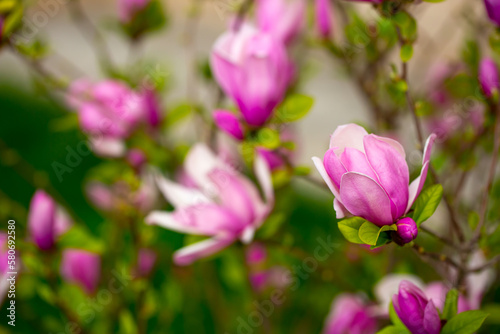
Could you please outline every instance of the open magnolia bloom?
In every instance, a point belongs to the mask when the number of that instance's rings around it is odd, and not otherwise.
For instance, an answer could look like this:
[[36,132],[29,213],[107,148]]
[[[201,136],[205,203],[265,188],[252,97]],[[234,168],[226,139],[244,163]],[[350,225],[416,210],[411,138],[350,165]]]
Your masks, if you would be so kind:
[[269,167],[261,156],[256,155],[254,167],[255,174],[264,194],[265,202],[261,198],[258,189],[245,177],[218,158],[203,144],[196,144],[189,152],[185,161],[185,171],[195,184],[196,188],[188,188],[159,176],[157,182],[160,189],[166,198],[176,209],[172,212],[166,212],[154,211],[145,218],[147,223],[161,226],[168,229],[184,233],[209,236],[210,238],[181,249],[174,254],[174,262],[179,265],[187,265],[198,259],[213,254],[226,247],[238,239],[245,243],[249,243],[252,239],[255,231],[263,222],[270,212],[274,204],[274,196]]
[[405,158],[405,152],[401,144],[392,139],[368,134],[364,128],[354,123],[337,127],[331,138],[329,150],[325,154],[323,161],[316,157],[312,158],[316,167],[335,197],[334,202],[334,208],[339,219],[349,215],[362,217],[378,226],[391,225],[396,222],[407,213],[420,193],[425,182],[428,170],[431,151],[436,136],[434,134],[429,137],[426,143],[423,158],[421,174],[409,185],[409,170]]

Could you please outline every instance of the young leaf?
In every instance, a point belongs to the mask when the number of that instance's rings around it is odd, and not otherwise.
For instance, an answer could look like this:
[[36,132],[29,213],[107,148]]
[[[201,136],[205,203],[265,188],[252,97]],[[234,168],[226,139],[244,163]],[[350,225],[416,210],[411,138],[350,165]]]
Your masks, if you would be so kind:
[[456,289],[452,289],[447,293],[446,297],[443,311],[442,315],[442,319],[449,320],[453,318],[457,313],[458,303],[458,297],[459,295],[457,290]]
[[471,334],[477,331],[481,326],[488,315],[487,313],[479,310],[473,310],[460,313],[447,322],[445,326],[442,329],[441,334]]
[[364,244],[364,242],[360,239],[358,235],[360,227],[367,221],[362,218],[358,217],[348,218],[343,220],[338,223],[339,230],[347,240],[353,243],[360,244]]
[[363,243],[374,246],[377,244],[377,240],[380,232],[380,228],[372,223],[367,221],[360,227],[358,234],[359,238]]
[[411,333],[409,331],[399,327],[393,326],[388,326],[377,332],[377,334],[407,334]]
[[284,102],[279,109],[277,113],[276,118],[279,122],[293,122],[298,120],[306,116],[313,106],[314,100],[312,97],[298,94],[295,94],[288,97]]
[[400,53],[400,57],[403,62],[407,62],[412,58],[413,54],[413,46],[410,44],[405,44],[401,49]]
[[432,216],[440,202],[443,194],[443,190],[442,185],[438,184],[425,189],[422,193],[421,193],[416,202],[413,218],[417,225],[418,226]]

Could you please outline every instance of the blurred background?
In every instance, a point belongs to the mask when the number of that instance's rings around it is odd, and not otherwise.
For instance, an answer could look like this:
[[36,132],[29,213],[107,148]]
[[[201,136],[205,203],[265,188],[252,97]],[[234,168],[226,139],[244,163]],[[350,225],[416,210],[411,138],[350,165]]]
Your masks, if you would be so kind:
[[[15,218],[20,240],[25,236],[27,214],[30,200],[37,188],[48,189],[57,201],[68,208],[95,238],[107,243],[107,218],[92,205],[85,194],[84,183],[103,159],[90,154],[60,181],[54,171],[53,163],[66,161],[69,149],[85,140],[84,134],[64,121],[69,111],[60,95],[48,97],[42,84],[32,79],[37,75],[26,63],[6,47],[0,53],[0,221]],[[264,333],[320,333],[334,296],[343,291],[362,292],[368,299],[374,299],[372,285],[389,272],[412,272],[431,281],[440,277],[428,266],[416,260],[415,254],[398,252],[393,244],[384,250],[387,256],[376,256],[356,245],[347,244],[337,230],[331,203],[331,195],[317,190],[305,182],[294,181],[285,201],[289,211],[286,232],[281,235],[284,245],[268,250],[268,267],[286,262],[290,269],[304,257],[294,253],[297,248],[311,253],[317,245],[317,239],[331,237],[337,248],[316,274],[304,280],[298,290],[286,293],[285,304],[272,315],[273,327]],[[149,333],[236,333],[241,318],[248,318],[250,301],[268,298],[265,292],[255,297],[248,289],[242,261],[236,254],[242,251],[237,245],[213,259],[184,268],[172,266],[171,253],[183,245],[183,235],[161,229],[154,229],[155,244],[163,244],[157,266],[162,269],[154,273],[144,295]],[[128,42],[116,32],[113,23],[117,8],[114,1],[80,1],[91,21],[104,30],[104,38],[113,61],[124,66],[140,57],[148,58],[148,69],[166,77],[166,89],[162,99],[166,109],[187,100],[210,101],[214,99],[213,92],[197,81],[195,71],[206,60],[215,40],[226,28],[228,18],[240,2],[236,0],[222,0],[162,1],[168,19],[167,28],[150,36],[131,48]],[[338,125],[351,122],[370,123],[369,103],[359,87],[347,74],[343,66],[319,48],[310,48],[301,90],[315,99],[313,109],[307,117],[296,125],[298,136],[298,163],[312,167],[311,156],[323,156],[332,132]],[[44,67],[69,81],[81,78],[102,79],[95,53],[82,32],[72,23],[66,1],[40,1],[31,1],[26,19],[33,21],[34,35],[51,43],[46,58],[42,59]],[[419,23],[419,37],[410,69],[410,79],[416,91],[425,91],[426,71],[433,63],[458,59],[464,37],[469,31],[465,25],[455,25],[457,19],[486,15],[481,0],[453,0],[436,4],[424,3],[414,11]],[[59,307],[48,294],[46,282],[27,275],[17,281],[18,319],[15,330],[6,325],[4,313],[0,324],[0,333],[69,333]],[[92,333],[137,333],[135,298],[124,295],[95,310],[96,314],[107,315],[92,322]],[[182,136],[188,144],[194,136],[186,121],[179,125],[172,136]],[[68,288],[64,290],[77,306],[88,302],[85,296]],[[409,150],[415,149],[415,133],[404,133],[399,137]],[[499,283],[495,281],[495,287],[485,298],[485,304],[500,299]],[[369,7],[362,4],[351,4],[367,16],[374,15]],[[494,319],[482,333],[493,333],[500,330]],[[46,12],[50,18],[37,23],[37,14],[40,10]],[[146,282],[133,282],[133,290],[140,290]],[[123,309],[116,308],[115,304],[126,305]],[[281,229],[279,223],[269,229]],[[397,51],[389,57],[399,57]]]

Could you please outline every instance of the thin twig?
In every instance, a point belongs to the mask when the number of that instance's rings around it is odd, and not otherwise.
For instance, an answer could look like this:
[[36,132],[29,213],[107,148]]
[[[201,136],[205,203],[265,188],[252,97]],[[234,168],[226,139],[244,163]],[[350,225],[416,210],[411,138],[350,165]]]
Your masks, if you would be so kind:
[[462,266],[456,262],[446,255],[444,254],[434,253],[425,251],[422,247],[416,244],[415,243],[412,247],[412,248],[419,256],[430,259],[445,263],[458,269],[462,269]]
[[473,236],[471,240],[471,244],[472,244],[478,241],[480,237],[482,232],[481,232],[486,220],[488,206],[490,195],[492,189],[496,171],[498,162],[500,146],[500,106],[496,104],[495,109],[495,117],[494,140],[494,147],[493,151],[486,185],[485,190],[481,204],[479,216],[479,221]]

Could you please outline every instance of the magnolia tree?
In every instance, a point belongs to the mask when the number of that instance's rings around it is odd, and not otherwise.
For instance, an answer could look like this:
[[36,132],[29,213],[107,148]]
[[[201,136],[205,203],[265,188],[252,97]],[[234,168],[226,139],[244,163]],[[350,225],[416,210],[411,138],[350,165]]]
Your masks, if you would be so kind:
[[[186,57],[189,78],[188,100],[177,101],[168,93],[176,88],[147,56],[139,55],[143,40],[166,27],[168,10],[157,0],[118,0],[115,18],[108,18],[105,26],[88,17],[78,0],[54,1],[54,6],[68,12],[79,33],[87,37],[102,71],[99,78],[80,75],[72,77],[43,61],[53,55],[29,19],[29,4],[18,1],[0,1],[0,52],[14,54],[32,73],[44,97],[68,110],[57,123],[85,134],[86,141],[76,149],[101,158],[81,186],[103,220],[93,225],[77,214],[58,191],[57,183],[36,188],[24,216],[17,217],[18,230],[8,225],[2,235],[1,275],[16,271],[17,297],[11,295],[13,285],[0,287],[8,322],[27,332],[100,333],[380,333],[447,334],[490,333],[500,331],[499,287],[495,280],[500,251],[500,179],[496,177],[500,141],[499,84],[497,64],[500,54],[500,0],[467,1],[442,39],[449,39],[460,26],[462,40],[449,59],[436,59],[442,45],[424,45],[418,20],[423,7],[432,12],[439,0],[384,0],[334,1],[324,0],[190,1],[186,35],[194,34],[199,19],[209,7],[224,19],[227,27],[202,56]],[[295,127],[320,97],[303,95],[303,84],[311,75],[307,65],[312,49],[342,66],[368,106],[369,117],[360,123],[337,124],[335,114],[350,111],[334,109],[322,120],[332,131],[316,144],[325,154],[301,165],[296,161],[301,142]],[[106,40],[110,34],[119,34],[130,46],[131,58],[122,65]],[[73,166],[52,162],[50,179],[62,182]],[[419,48],[433,60],[424,66],[416,56]],[[415,88],[414,82],[425,82],[424,89]]]

